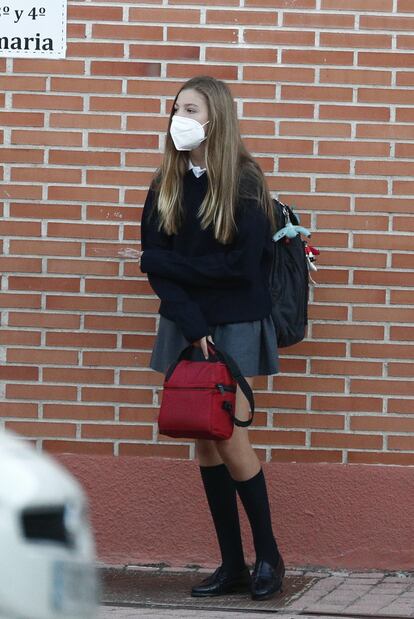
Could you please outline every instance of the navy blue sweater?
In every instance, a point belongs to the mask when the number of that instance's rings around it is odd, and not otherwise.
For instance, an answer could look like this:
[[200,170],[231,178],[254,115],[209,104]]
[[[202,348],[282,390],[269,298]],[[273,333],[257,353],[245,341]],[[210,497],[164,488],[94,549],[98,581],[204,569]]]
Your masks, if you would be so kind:
[[271,226],[266,215],[253,199],[243,198],[239,199],[236,215],[237,233],[232,243],[224,245],[215,240],[212,226],[202,231],[197,213],[207,191],[207,173],[197,178],[190,169],[185,175],[183,182],[183,222],[177,235],[168,235],[158,229],[158,219],[154,203],[154,192],[150,188],[145,202],[141,223],[141,241],[143,252],[141,260],[141,271],[148,274],[149,283],[161,301],[159,314],[175,322],[190,343],[209,334],[209,326],[220,324],[258,320],[268,316],[271,311],[271,300],[269,288],[269,278],[272,254]]

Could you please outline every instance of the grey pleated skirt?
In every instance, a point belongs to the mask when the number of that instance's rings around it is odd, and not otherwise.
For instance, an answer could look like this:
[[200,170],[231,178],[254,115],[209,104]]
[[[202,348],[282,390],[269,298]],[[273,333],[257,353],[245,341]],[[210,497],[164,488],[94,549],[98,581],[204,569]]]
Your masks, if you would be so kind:
[[[272,375],[278,373],[278,355],[276,334],[271,315],[261,320],[247,322],[223,324],[209,327],[210,334],[217,347],[225,351],[235,360],[244,376],[250,377],[264,375]],[[171,364],[189,343],[174,322],[160,315],[159,326],[150,362],[150,368],[165,374]],[[205,359],[200,348],[195,347],[191,358],[200,360]]]

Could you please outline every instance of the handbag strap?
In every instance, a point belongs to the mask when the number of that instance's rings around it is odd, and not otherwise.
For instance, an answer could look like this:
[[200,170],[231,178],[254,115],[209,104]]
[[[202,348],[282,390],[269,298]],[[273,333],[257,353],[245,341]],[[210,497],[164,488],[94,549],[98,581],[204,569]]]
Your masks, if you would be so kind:
[[[218,349],[212,342],[208,341],[207,344],[209,352],[212,352],[220,360],[225,363],[229,370],[232,377],[237,383],[248,401],[250,406],[250,418],[246,421],[238,420],[235,415],[233,416],[234,424],[240,427],[246,427],[252,424],[255,411],[255,406],[253,393],[250,386],[242,374],[236,362],[228,353]],[[177,366],[179,362],[189,357],[191,352],[194,349],[192,344],[182,350],[176,361],[173,362],[166,373],[165,380],[169,379]]]

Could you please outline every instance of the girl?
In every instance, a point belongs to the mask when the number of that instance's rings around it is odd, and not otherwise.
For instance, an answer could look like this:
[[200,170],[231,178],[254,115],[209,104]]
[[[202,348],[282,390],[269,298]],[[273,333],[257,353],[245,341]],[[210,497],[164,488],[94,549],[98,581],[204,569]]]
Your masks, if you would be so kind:
[[[272,251],[272,234],[275,229],[274,208],[263,174],[242,143],[233,99],[229,89],[224,83],[211,77],[194,77],[185,83],[175,98],[170,116],[163,162],[154,179],[144,206],[141,227],[141,271],[148,274],[149,283],[161,301],[159,327],[150,363],[151,368],[164,373],[183,348],[193,343],[195,358],[203,354],[208,359],[207,338],[229,353],[236,361],[251,387],[255,375],[272,375],[278,371],[276,334],[271,317],[271,302],[268,282]],[[273,534],[266,485],[260,463],[250,443],[247,428],[235,427],[231,439],[223,441],[196,440],[196,451],[203,483],[221,551],[222,563],[214,573],[192,589],[192,596],[214,596],[250,588],[253,599],[267,599],[281,588],[285,569]],[[251,577],[245,563],[240,532],[236,490],[239,495],[251,525],[256,555],[255,567]],[[249,406],[239,387],[236,394],[236,412],[239,419],[247,419]]]

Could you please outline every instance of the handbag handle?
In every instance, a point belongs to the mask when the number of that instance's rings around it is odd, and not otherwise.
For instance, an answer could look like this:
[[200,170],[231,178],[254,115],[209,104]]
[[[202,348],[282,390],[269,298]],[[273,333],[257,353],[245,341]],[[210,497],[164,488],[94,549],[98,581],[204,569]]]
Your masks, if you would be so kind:
[[[227,353],[219,349],[212,342],[208,341],[207,345],[209,353],[211,352],[220,360],[224,362],[227,366],[233,379],[236,381],[249,403],[250,407],[250,416],[249,420],[245,421],[240,420],[233,416],[234,424],[240,427],[246,427],[252,424],[255,411],[255,406],[253,393],[250,386],[242,374],[235,360]],[[166,373],[165,379],[168,380],[171,376],[179,362],[188,357],[193,349],[193,345],[191,344],[182,350],[176,361],[173,362]]]

